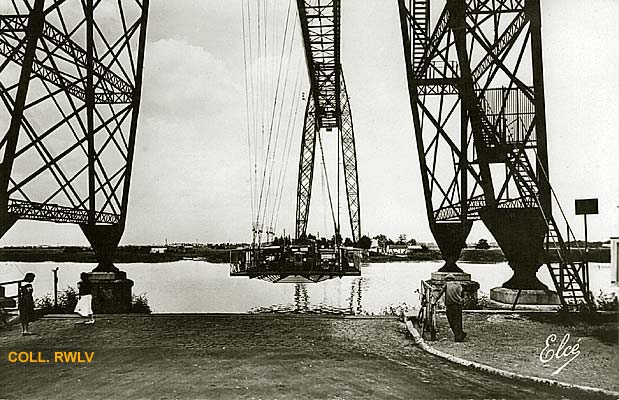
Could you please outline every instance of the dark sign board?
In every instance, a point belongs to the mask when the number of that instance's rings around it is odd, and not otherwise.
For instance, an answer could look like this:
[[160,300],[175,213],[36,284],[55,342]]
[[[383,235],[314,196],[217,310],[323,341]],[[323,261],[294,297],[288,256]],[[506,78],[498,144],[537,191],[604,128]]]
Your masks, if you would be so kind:
[[594,199],[585,199],[575,200],[575,211],[576,215],[591,214],[598,214],[598,198]]

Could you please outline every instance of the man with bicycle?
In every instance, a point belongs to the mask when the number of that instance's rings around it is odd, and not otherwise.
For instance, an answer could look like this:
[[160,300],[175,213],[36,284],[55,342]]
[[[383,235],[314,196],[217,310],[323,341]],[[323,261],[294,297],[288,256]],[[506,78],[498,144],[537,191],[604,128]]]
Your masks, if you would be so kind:
[[468,334],[463,331],[462,322],[462,310],[463,306],[462,287],[451,273],[444,277],[445,285],[443,292],[445,295],[445,301],[447,318],[450,326],[454,334],[454,340],[457,342],[462,342]]

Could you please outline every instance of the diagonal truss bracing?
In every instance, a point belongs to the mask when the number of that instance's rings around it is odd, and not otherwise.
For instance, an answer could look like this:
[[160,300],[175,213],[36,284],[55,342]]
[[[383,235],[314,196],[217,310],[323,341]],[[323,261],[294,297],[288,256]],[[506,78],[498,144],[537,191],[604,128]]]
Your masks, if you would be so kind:
[[[517,166],[516,159],[526,163],[529,158],[506,156],[506,147],[532,149],[537,148],[537,131],[541,128],[535,122],[535,99],[533,95],[533,82],[525,83],[522,64],[525,50],[530,49],[529,18],[524,7],[524,0],[489,1],[477,0],[446,1],[442,11],[435,20],[430,18],[429,0],[402,1],[400,5],[402,29],[419,154],[422,159],[427,208],[431,221],[460,221],[478,219],[477,211],[487,205],[509,208],[532,203],[532,197],[513,196],[528,191],[522,187],[523,181],[514,178],[518,171],[533,171],[527,165]],[[509,172],[502,183],[495,184],[500,192],[496,193],[489,165],[507,160]],[[447,162],[453,166],[448,173],[441,171]],[[543,160],[546,149],[538,151]]]
[[330,129],[338,127],[340,110],[339,102],[340,86],[339,78],[340,70],[340,0],[297,0],[298,9],[302,28],[304,45],[307,65],[317,122],[317,127]]
[[[430,14],[429,0],[399,0],[402,32],[411,105],[428,217],[430,224],[464,223],[482,218],[495,234],[509,228],[497,222],[497,216],[526,215],[530,222],[541,221],[546,237],[546,253],[554,253],[559,265],[549,261],[548,266],[563,303],[589,300],[583,254],[569,249],[552,214],[552,194],[549,182],[541,44],[541,17],[539,0],[445,0],[442,12],[434,19]],[[503,235],[503,239],[496,238],[504,251],[516,242]],[[533,275],[519,281],[526,284],[537,280]],[[523,252],[514,251],[514,257],[523,257]],[[531,244],[538,241],[531,235]],[[521,278],[526,274],[516,271]]]
[[[304,45],[306,62],[311,88],[306,111],[304,133],[301,150],[297,196],[297,210],[296,233],[297,237],[303,237],[306,233],[311,195],[317,132],[321,129],[331,130],[337,128],[341,145],[342,166],[353,242],[359,240],[361,231],[357,164],[353,126],[349,100],[346,90],[340,60],[340,13],[341,5],[339,0],[297,0]],[[336,234],[339,234],[339,217],[336,226]]]
[[0,221],[4,226],[19,218],[92,225],[101,224],[124,226],[126,215],[140,100],[149,0],[87,0],[81,1],[21,0],[12,2],[0,14],[0,111],[3,136],[0,142]]
[[316,139],[317,131],[314,107],[315,105],[310,93],[306,107],[304,124],[299,165],[296,214],[296,238],[302,237],[306,233],[312,189],[315,159]]
[[343,73],[341,75],[341,103],[342,107],[341,114],[341,127],[340,131],[342,158],[350,222],[352,234],[355,242],[361,237],[360,212],[359,201],[357,160],[353,124],[351,110]]

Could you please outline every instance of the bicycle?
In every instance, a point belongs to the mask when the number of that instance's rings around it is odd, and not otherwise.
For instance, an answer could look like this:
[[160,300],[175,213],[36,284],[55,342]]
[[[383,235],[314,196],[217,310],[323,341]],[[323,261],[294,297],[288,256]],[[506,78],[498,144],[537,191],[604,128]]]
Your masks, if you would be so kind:
[[433,287],[424,281],[421,281],[420,299],[421,307],[417,319],[422,338],[427,331],[430,335],[430,340],[436,340],[436,320],[435,318],[436,302],[433,295]]

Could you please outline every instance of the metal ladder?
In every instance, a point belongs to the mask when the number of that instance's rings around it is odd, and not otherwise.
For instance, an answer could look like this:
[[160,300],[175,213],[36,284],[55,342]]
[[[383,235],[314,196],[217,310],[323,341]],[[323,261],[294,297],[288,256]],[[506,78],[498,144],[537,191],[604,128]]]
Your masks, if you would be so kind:
[[547,252],[550,248],[550,244],[553,244],[558,258],[558,262],[547,261],[546,264],[554,284],[559,294],[562,305],[571,308],[577,308],[582,304],[592,305],[592,300],[589,292],[588,263],[584,255],[579,251],[570,251],[567,247],[553,219],[551,224],[548,224],[548,232],[546,238],[546,244]]
[[[563,306],[570,307],[578,307],[580,303],[591,304],[588,285],[588,264],[584,254],[578,248],[574,249],[569,248],[562,236],[554,217],[545,213],[540,203],[539,190],[532,166],[524,150],[515,146],[508,154],[507,158],[509,167],[513,172],[518,189],[527,206],[537,206],[541,213],[547,228],[546,241],[546,249],[547,257],[546,264]],[[556,254],[556,260],[550,259],[550,253]],[[569,231],[569,223],[562,213],[566,225]]]
[[412,41],[413,47],[412,51],[413,55],[413,70],[416,70],[422,61],[426,50],[429,33],[429,4],[428,0],[414,0],[412,4],[412,15],[413,23],[410,25],[412,30]]
[[[560,232],[554,217],[546,214],[542,206],[539,194],[538,179],[526,153],[524,148],[515,144],[506,148],[505,161],[512,175],[525,206],[539,209],[547,227],[546,242],[546,264],[560,299],[562,306],[570,308],[576,308],[583,304],[592,305],[592,300],[589,292],[588,263],[584,254],[578,248],[573,250],[568,247]],[[501,138],[508,132],[498,133],[496,127],[489,122],[483,105],[490,107],[482,96],[477,103],[471,116],[471,123],[473,127],[481,130],[483,146],[492,149],[500,150]],[[569,232],[571,232],[567,219],[561,210],[562,215]],[[556,254],[557,261],[551,260],[549,256],[552,251]],[[555,200],[561,209],[560,205],[555,195]]]
[[506,159],[508,167],[512,173],[518,190],[528,208],[533,207],[537,205],[536,199],[538,198],[539,191],[538,189],[534,172],[524,149],[515,145],[508,150],[506,155]]

